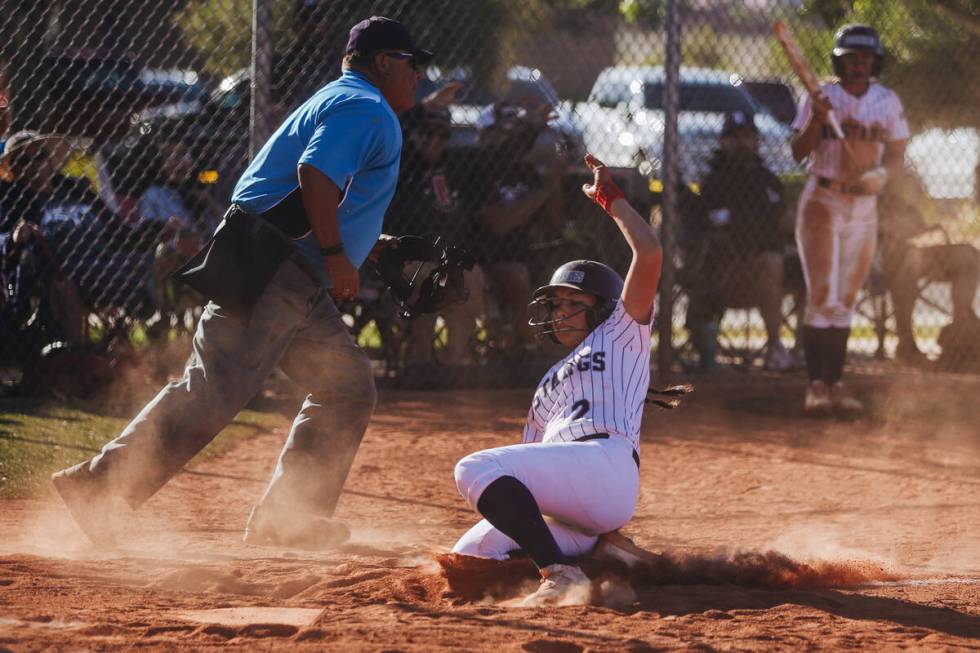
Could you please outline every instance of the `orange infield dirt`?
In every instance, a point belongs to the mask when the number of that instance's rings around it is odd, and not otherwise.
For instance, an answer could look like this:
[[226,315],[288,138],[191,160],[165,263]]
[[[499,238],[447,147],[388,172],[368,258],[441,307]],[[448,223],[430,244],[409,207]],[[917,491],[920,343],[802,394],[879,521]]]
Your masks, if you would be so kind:
[[194,462],[134,516],[126,516],[130,534],[119,551],[99,551],[87,543],[53,495],[0,503],[0,651],[210,648],[364,651],[624,651],[980,649],[980,411],[976,403],[980,383],[962,379],[863,379],[857,388],[874,404],[869,416],[851,421],[805,419],[799,409],[802,380],[746,384],[737,376],[732,384],[704,385],[675,412],[649,410],[645,419],[641,471],[643,488],[637,514],[625,531],[644,547],[664,553],[660,565],[631,571],[587,561],[584,566],[594,580],[593,605],[544,609],[513,607],[514,601],[535,586],[533,569],[524,561],[497,563],[447,555],[454,540],[477,519],[455,492],[452,472],[456,459],[476,449],[513,443],[518,437],[531,391],[477,391],[462,393],[384,393],[337,510],[354,534],[339,550],[318,553],[247,546],[239,540],[247,513],[270,473],[287,427],[242,441],[222,456]]

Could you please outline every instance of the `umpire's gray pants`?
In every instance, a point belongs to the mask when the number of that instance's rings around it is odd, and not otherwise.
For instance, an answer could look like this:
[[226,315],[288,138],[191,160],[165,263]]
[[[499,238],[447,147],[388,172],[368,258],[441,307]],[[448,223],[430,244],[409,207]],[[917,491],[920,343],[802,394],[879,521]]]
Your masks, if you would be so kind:
[[91,462],[89,470],[107,484],[110,492],[125,499],[135,509],[149,498],[234,419],[237,413],[259,390],[276,364],[308,394],[295,419],[271,480],[260,502],[273,516],[282,512],[331,517],[377,399],[370,362],[364,352],[356,345],[329,294],[320,293],[304,273],[291,262],[284,263],[258,301],[250,326],[244,327],[214,303],[208,304],[197,326],[192,351],[182,378],[166,385],[117,438],[108,443]]

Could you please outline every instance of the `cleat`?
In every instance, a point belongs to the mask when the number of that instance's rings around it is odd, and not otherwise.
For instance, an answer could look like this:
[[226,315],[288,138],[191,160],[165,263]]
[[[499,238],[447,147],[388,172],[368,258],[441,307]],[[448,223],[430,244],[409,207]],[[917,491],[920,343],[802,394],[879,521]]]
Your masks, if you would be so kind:
[[572,565],[554,564],[540,570],[542,580],[538,590],[526,597],[520,604],[523,607],[585,605],[589,603],[591,598],[591,582],[581,569]]
[[334,548],[346,542],[350,536],[350,531],[343,523],[324,517],[304,517],[300,523],[273,520],[267,517],[255,506],[250,516],[243,537],[243,543],[260,546],[273,546],[311,550],[324,550]]
[[842,381],[838,381],[831,386],[830,393],[832,407],[836,410],[846,413],[856,413],[863,412],[865,408],[864,404],[852,394]]
[[636,545],[630,538],[617,531],[613,531],[599,536],[598,542],[592,554],[594,558],[601,560],[617,560],[631,567],[639,565],[653,565],[661,563],[664,559],[661,554],[645,550]]
[[807,389],[804,404],[804,413],[808,415],[821,416],[829,414],[832,408],[831,395],[826,383],[820,380],[814,380],[809,385]]
[[92,475],[89,469],[89,462],[84,462],[56,473],[51,476],[52,483],[69,510],[71,516],[91,542],[99,546],[111,547],[115,545],[111,517],[114,507],[113,499],[103,487],[100,479]]

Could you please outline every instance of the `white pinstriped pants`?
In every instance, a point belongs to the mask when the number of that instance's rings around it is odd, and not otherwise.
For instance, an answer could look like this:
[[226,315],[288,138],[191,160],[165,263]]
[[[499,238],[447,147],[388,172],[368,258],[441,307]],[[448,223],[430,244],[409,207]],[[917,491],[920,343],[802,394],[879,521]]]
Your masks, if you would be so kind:
[[818,328],[846,328],[850,326],[858,292],[863,285],[872,266],[876,247],[877,231],[877,197],[872,195],[852,195],[835,192],[818,186],[816,177],[811,175],[806,184],[800,198],[796,224],[796,238],[807,289],[807,303],[803,321],[806,325]]
[[[461,494],[474,509],[484,490],[494,481],[503,476],[512,476],[527,486],[536,501],[562,553],[574,557],[589,553],[595,545],[598,535],[618,529],[631,519],[635,511],[639,490],[639,472],[633,457],[633,447],[625,438],[613,437],[582,442],[558,442],[523,444],[479,451],[460,460],[455,469],[456,484]],[[519,545],[483,519],[463,535],[453,548],[454,553],[504,561]]]

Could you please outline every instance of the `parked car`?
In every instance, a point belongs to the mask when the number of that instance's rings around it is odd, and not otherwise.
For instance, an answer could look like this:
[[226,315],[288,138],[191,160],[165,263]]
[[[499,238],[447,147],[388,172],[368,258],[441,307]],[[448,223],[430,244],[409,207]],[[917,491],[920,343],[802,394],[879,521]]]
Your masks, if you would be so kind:
[[132,117],[142,110],[174,100],[174,90],[145,83],[140,76],[140,69],[129,57],[115,55],[101,50],[70,49],[51,53],[45,56],[31,78],[31,83],[44,93],[34,93],[21,110],[33,115],[31,127],[41,131],[103,139],[124,135]]
[[[162,110],[144,112],[135,128],[142,131],[153,130],[179,135],[190,147],[201,168],[215,186],[215,194],[222,201],[227,201],[236,180],[248,163],[251,78],[249,69],[243,69],[224,78],[210,94],[202,97],[196,93],[193,101],[182,104],[184,111]],[[535,143],[536,155],[543,160],[558,147],[564,148],[571,160],[580,160],[584,150],[582,129],[569,103],[561,100],[552,86],[539,70],[522,66],[514,66],[508,70],[504,86],[496,92],[481,88],[471,83],[468,71],[461,69],[446,71],[431,67],[420,82],[417,97],[422,98],[450,81],[463,81],[463,88],[457,101],[449,107],[454,129],[449,146],[464,161],[477,146],[479,126],[497,101],[536,103],[554,107],[556,117]]]
[[[660,178],[662,172],[662,156],[665,125],[665,71],[661,66],[618,66],[604,69],[597,78],[587,102],[575,107],[584,129],[585,146],[610,166],[636,167],[644,176]],[[771,169],[778,174],[799,172],[789,147],[790,129],[781,123],[751,96],[737,74],[723,71],[694,68],[680,68],[680,111],[678,116],[679,162],[681,179],[687,182],[699,182],[706,171],[711,154],[717,147],[725,113],[738,110],[754,116],[761,138],[761,154]]]
[[788,126],[792,123],[796,115],[798,100],[797,96],[791,87],[779,80],[744,80],[743,85],[752,97],[780,122]]

